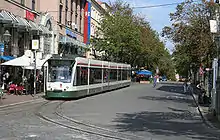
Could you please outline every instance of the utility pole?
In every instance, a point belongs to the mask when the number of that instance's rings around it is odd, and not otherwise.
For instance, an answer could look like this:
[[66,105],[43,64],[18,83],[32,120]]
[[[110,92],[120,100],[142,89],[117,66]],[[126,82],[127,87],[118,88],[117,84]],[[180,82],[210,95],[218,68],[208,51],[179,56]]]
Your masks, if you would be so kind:
[[34,96],[36,96],[36,91],[37,93],[36,88],[36,52],[39,48],[39,40],[32,40],[32,48],[34,55],[33,53],[34,59],[34,82],[33,80],[34,84],[33,87],[34,85],[34,90],[33,93],[34,91]]
[[216,33],[215,40],[217,48],[217,59],[218,65],[217,70],[217,74],[216,89],[216,95],[215,106],[216,104],[215,111],[216,111],[218,120],[220,120],[220,68],[219,61],[220,57],[219,54],[220,56],[219,50],[220,52],[220,35],[219,37],[220,30],[219,26],[220,24],[219,19],[220,15],[219,17],[220,14],[219,11],[220,13],[219,9],[220,5],[219,0],[216,0],[215,3],[215,10],[214,8],[215,13],[216,27],[217,31]]

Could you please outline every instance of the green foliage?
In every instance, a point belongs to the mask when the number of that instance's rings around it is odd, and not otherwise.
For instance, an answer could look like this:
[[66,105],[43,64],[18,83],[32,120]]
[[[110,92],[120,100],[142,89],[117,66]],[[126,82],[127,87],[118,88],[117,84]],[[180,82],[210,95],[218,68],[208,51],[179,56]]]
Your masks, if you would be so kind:
[[172,64],[171,57],[169,53],[166,49],[164,43],[160,41],[158,33],[152,29],[147,21],[142,17],[135,15],[133,11],[128,4],[121,1],[117,1],[110,5],[111,8],[108,14],[104,15],[97,34],[99,35],[92,39],[92,43],[96,50],[105,52],[104,56],[100,59],[131,64],[134,67],[138,66],[139,67],[145,67],[149,70],[155,72],[156,67],[159,67],[161,74],[163,74],[173,78],[174,76],[174,68]]
[[214,10],[210,7],[210,3],[206,3],[202,1],[195,3],[191,1],[187,1],[189,2],[184,2],[176,7],[176,12],[170,14],[170,18],[173,23],[170,27],[167,26],[163,28],[163,35],[172,40],[176,44],[174,53],[173,54],[176,69],[179,74],[187,76],[189,70],[191,65],[193,64],[195,70],[201,64],[209,66],[213,57],[215,56],[215,45],[213,44],[212,37],[209,26],[209,19],[211,19],[210,11]]

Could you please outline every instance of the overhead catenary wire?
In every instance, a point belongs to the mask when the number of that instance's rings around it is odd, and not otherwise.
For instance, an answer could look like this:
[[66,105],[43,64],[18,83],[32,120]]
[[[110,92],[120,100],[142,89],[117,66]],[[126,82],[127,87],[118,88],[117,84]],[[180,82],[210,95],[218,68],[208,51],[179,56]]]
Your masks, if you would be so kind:
[[[162,7],[174,5],[178,5],[183,3],[184,2],[180,2],[176,3],[172,3],[162,4],[155,5],[141,6],[136,6],[130,8],[135,9],[149,8],[153,8]],[[194,2],[198,2],[196,1],[191,1]]]

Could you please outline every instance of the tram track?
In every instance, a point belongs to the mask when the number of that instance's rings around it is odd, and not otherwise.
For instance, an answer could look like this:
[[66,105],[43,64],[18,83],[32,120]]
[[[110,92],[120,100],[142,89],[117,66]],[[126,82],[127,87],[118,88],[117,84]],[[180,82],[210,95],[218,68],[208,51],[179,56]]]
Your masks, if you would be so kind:
[[0,115],[7,115],[15,113],[27,111],[29,110],[37,107],[41,104],[47,101],[43,100],[36,100],[38,101],[29,102],[17,105],[9,106],[0,107]]
[[[72,123],[73,123],[77,125],[81,125],[80,126],[88,129],[92,129],[96,131],[97,133],[97,131],[108,133],[110,135],[117,135],[119,137],[125,137],[125,138],[138,140],[139,139],[144,139],[144,137],[139,136],[132,134],[124,133],[110,129],[105,128],[92,124],[87,122],[83,122],[67,116],[62,113],[62,104],[64,103],[60,104],[60,105],[55,112],[56,115],[71,122]],[[57,110],[60,109],[59,111]]]
[[38,109],[35,114],[37,116],[41,119],[50,123],[52,123],[60,126],[66,128],[70,129],[74,131],[83,133],[88,135],[92,135],[98,137],[107,139],[124,140],[143,140],[144,138],[134,135],[130,134],[126,134],[108,129],[99,127],[94,125],[84,123],[73,119],[66,116],[62,114],[59,110],[61,107],[65,102],[65,101],[60,102],[56,103],[52,113],[49,115],[45,115],[42,110],[44,107],[44,109],[50,104],[50,100],[49,102],[47,102],[38,108]]

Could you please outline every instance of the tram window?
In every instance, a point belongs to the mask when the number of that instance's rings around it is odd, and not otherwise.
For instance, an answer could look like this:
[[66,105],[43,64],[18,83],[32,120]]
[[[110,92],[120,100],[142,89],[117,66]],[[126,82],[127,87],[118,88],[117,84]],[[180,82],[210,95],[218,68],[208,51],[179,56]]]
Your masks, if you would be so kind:
[[103,81],[104,79],[103,83],[104,83],[108,82],[109,78],[109,76],[108,69],[103,69]]
[[102,83],[102,69],[96,68],[90,68],[90,81],[89,79],[90,84],[95,84]]
[[117,80],[117,70],[115,69],[110,69],[110,73],[109,78],[110,76],[110,82],[118,81]]
[[117,73],[118,81],[121,81],[121,69],[119,69]]
[[77,86],[83,85],[87,85],[88,83],[88,68],[86,67],[77,67],[77,82],[76,80]]
[[51,60],[47,62],[49,62],[49,72],[48,70],[49,76],[48,81],[51,82],[56,82],[71,83],[72,73],[72,65],[73,61],[55,60]]
[[127,80],[127,70],[123,70],[122,73],[122,80]]

